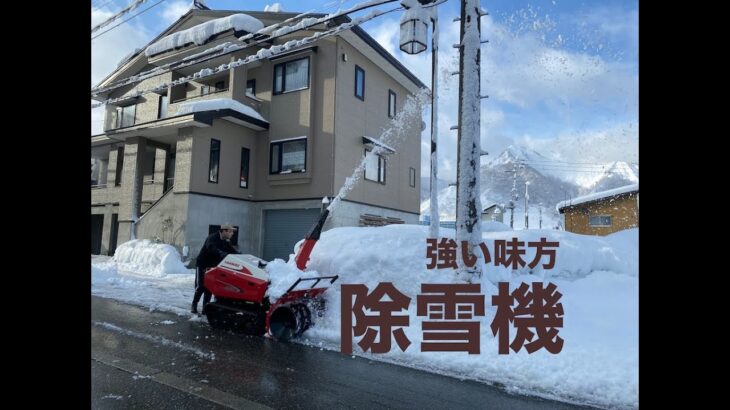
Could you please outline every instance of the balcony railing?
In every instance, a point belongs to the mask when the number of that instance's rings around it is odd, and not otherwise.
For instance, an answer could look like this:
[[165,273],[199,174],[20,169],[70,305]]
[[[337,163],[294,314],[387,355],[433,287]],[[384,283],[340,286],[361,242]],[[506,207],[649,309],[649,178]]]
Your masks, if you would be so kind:
[[172,101],[173,104],[179,103],[194,99],[206,97],[208,96],[226,92],[230,89],[228,88],[224,88],[222,89],[217,89],[213,90],[208,93],[201,95],[199,95],[188,97],[183,98]]

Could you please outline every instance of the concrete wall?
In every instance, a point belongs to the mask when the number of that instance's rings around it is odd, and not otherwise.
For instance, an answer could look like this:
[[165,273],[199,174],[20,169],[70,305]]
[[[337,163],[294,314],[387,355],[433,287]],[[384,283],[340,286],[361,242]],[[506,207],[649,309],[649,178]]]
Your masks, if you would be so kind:
[[186,228],[186,243],[190,248],[191,257],[197,256],[204,241],[208,235],[209,225],[220,225],[227,222],[239,227],[238,236],[238,248],[240,252],[260,255],[257,248],[259,242],[258,231],[252,224],[259,219],[255,210],[256,206],[252,202],[193,194],[183,196],[189,201]]
[[[402,110],[408,95],[407,90],[343,39],[337,39],[336,131],[337,139],[335,145],[335,192],[341,187],[362,159],[365,148],[362,141],[363,135],[379,139],[382,133],[391,126],[391,120],[388,116],[388,90],[396,92],[396,114]],[[386,155],[386,183],[382,184],[378,182],[362,179],[346,198],[351,200],[415,213],[419,213],[420,167],[420,132],[421,120],[409,125],[404,137],[399,144],[389,144],[396,150],[396,154]],[[365,90],[364,101],[355,96],[355,65],[365,70]],[[409,170],[412,166],[416,171],[416,187],[411,187],[409,183]],[[347,54],[347,62],[343,61],[342,54]]]
[[164,243],[175,246],[180,252],[185,244],[186,238],[186,232],[188,220],[188,194],[175,194],[171,191],[162,198],[141,217],[137,224],[137,239],[148,239],[153,240],[158,238]]
[[[612,200],[589,203],[584,205],[577,205],[573,208],[565,211],[565,230],[576,233],[590,235],[605,235],[622,230],[639,226],[638,213],[637,192],[629,195]],[[589,226],[590,216],[601,216],[608,215],[612,216],[612,226],[607,227],[593,226]]]
[[337,227],[350,226],[360,226],[360,215],[365,214],[377,215],[382,217],[386,217],[398,218],[402,220],[407,224],[418,224],[418,219],[419,215],[396,210],[382,208],[374,206],[351,202],[343,200],[331,214],[324,228],[325,230]]

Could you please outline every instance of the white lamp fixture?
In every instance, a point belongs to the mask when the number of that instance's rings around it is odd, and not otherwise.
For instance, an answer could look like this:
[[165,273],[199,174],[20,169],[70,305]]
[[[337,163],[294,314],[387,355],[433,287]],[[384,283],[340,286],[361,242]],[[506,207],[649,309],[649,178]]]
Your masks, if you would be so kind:
[[417,54],[427,50],[427,36],[428,22],[424,20],[424,14],[419,4],[406,10],[401,18],[400,23],[401,27],[400,34],[400,49],[404,52],[410,54]]

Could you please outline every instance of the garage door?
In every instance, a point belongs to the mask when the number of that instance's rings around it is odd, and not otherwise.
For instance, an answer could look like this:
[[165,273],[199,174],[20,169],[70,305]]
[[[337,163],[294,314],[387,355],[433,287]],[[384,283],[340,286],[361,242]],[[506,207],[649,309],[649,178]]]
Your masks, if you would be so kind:
[[294,245],[304,237],[318,220],[320,213],[320,209],[291,209],[287,210],[264,210],[264,240],[263,259],[271,261],[275,258],[280,258],[286,261],[293,250]]

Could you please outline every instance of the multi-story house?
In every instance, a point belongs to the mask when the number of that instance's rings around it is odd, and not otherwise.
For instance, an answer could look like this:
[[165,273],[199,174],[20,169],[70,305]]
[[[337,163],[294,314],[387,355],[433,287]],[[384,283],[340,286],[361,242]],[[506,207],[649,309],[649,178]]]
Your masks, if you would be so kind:
[[[289,41],[312,36],[344,21],[325,23],[279,37],[265,36],[265,41],[191,65],[183,62],[201,60],[195,55],[217,46],[245,45],[239,37],[296,16],[292,13],[218,11],[193,9],[178,20],[143,49],[122,61],[117,69],[95,87],[97,101],[115,100],[107,105],[103,133],[91,137],[92,169],[91,205],[92,223],[92,253],[112,254],[118,245],[131,239],[157,239],[173,245],[189,256],[196,255],[207,235],[226,221],[240,228],[233,240],[242,253],[253,253],[271,261],[274,257],[286,258],[320,214],[323,197],[333,198],[366,154],[365,175],[331,215],[325,227],[356,226],[377,216],[391,222],[417,223],[419,213],[421,117],[406,124],[406,134],[401,143],[378,155],[370,152],[375,145],[387,146],[379,138],[410,97],[426,86],[358,26],[286,51],[277,53],[217,74],[143,94],[139,93],[210,68],[214,69]],[[114,88],[122,80],[157,68],[161,70],[144,75],[145,80]]]

